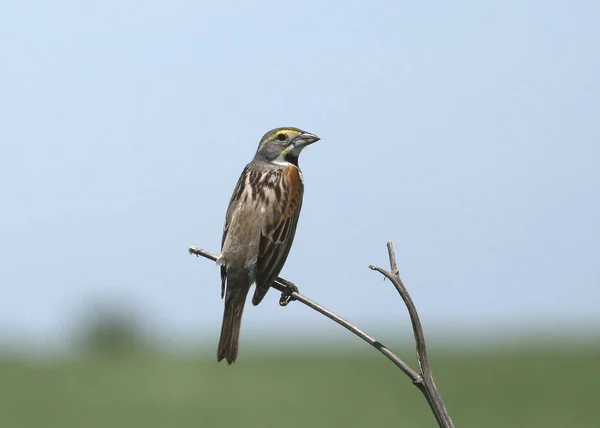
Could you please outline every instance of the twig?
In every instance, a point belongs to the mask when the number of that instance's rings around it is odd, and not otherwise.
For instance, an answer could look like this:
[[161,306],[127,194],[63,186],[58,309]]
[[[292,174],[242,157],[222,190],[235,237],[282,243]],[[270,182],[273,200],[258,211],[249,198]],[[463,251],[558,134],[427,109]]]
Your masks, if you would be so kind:
[[[348,330],[372,346],[384,355],[406,374],[425,396],[440,427],[445,428],[453,428],[454,426],[445,406],[442,397],[433,380],[426,351],[425,341],[417,311],[409,295],[400,278],[391,240],[387,243],[390,262],[391,272],[372,265],[368,268],[379,272],[393,283],[406,305],[410,315],[416,342],[418,360],[420,368],[419,374],[381,343],[351,323],[305,296],[299,293],[298,288],[291,282],[279,277],[275,280],[273,287],[282,293],[280,305],[285,306],[292,300],[296,300],[327,317]],[[193,246],[189,246],[189,253],[215,261],[218,255]]]
[[454,426],[440,393],[434,381],[427,353],[425,340],[420,320],[415,306],[410,296],[399,275],[399,271],[396,262],[392,241],[388,241],[387,245],[391,270],[387,271],[372,264],[369,268],[380,273],[392,282],[403,300],[409,313],[411,321],[416,344],[416,349],[417,357],[423,382],[415,384],[424,395],[440,427],[448,428]]
[[[283,293],[280,303],[283,307],[284,298],[289,297],[302,303],[332,320],[353,333],[374,347],[387,357],[416,383],[419,383],[423,381],[422,377],[412,369],[398,357],[382,344],[364,332],[354,325],[305,296],[294,290],[294,285],[290,282],[284,279],[278,277],[272,287]],[[216,261],[217,255],[202,249],[191,246],[189,248],[190,254],[204,257],[211,260]]]

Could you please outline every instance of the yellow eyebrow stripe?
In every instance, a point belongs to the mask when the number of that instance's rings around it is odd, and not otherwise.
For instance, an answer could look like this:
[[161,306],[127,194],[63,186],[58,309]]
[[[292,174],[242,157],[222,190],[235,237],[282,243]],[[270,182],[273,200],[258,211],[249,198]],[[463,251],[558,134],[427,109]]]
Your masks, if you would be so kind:
[[296,130],[292,129],[279,129],[277,132],[273,133],[273,135],[268,139],[271,140],[272,140],[276,138],[278,134],[282,133],[287,134],[295,135],[300,134],[300,132]]

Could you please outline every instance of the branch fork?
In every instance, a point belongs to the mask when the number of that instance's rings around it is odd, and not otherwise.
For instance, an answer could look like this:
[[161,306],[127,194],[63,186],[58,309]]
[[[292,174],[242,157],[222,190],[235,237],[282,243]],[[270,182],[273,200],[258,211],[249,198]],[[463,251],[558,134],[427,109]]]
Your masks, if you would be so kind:
[[[440,427],[445,428],[453,428],[454,426],[440,393],[434,381],[427,353],[426,345],[421,323],[415,306],[409,294],[400,277],[392,242],[388,241],[387,245],[390,265],[390,271],[370,264],[369,268],[380,273],[393,284],[404,302],[409,313],[416,344],[416,351],[419,367],[418,372],[413,369],[384,345],[351,323],[300,293],[297,287],[291,282],[279,277],[274,282],[273,287],[282,293],[279,304],[286,307],[291,301],[298,301],[325,316],[348,330],[375,348],[393,363],[409,377],[414,385],[423,393]],[[189,253],[197,256],[201,256],[216,262],[218,255],[190,245]]]

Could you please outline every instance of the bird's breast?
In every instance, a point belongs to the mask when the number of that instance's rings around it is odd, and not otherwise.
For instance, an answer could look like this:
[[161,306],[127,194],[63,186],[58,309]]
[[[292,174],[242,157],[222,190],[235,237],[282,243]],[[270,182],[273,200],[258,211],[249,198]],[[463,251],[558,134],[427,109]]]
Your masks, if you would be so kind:
[[222,254],[226,261],[227,266],[243,267],[247,265],[258,257],[260,241],[266,230],[272,230],[297,213],[301,206],[303,194],[303,178],[300,169],[293,165],[284,167],[247,168],[241,178],[233,195],[228,212],[228,226],[222,249]]
[[283,184],[282,182],[284,188],[282,193],[285,195],[284,201],[283,220],[285,220],[292,216],[301,205],[304,187],[302,174],[298,167],[290,166],[285,170]]

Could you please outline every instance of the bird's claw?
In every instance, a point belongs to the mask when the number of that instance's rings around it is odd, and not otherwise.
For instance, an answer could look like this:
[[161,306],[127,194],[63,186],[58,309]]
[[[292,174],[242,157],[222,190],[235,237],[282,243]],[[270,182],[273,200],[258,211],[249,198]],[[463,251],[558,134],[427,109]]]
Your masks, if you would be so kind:
[[280,306],[284,307],[286,306],[292,301],[296,300],[292,293],[297,292],[295,293],[299,292],[299,291],[298,287],[290,283],[291,284],[287,285],[287,290],[284,292],[282,292],[279,302]]

